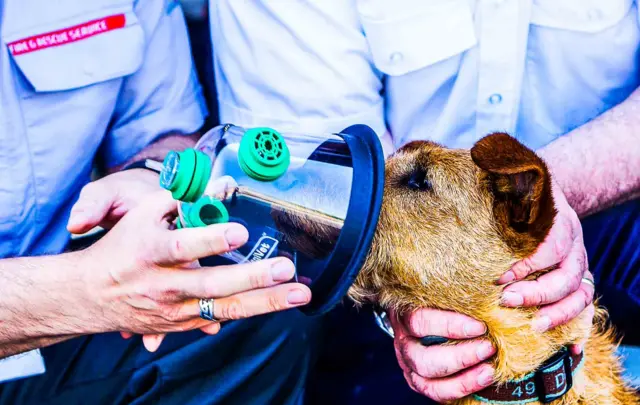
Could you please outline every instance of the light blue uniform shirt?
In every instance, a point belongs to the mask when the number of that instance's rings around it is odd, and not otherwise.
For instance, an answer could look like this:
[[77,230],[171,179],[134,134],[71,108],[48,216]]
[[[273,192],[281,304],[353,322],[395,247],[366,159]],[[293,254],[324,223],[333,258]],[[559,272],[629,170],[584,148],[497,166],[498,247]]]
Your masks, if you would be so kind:
[[174,131],[192,133],[202,125],[206,110],[192,63],[186,27],[181,9],[175,1],[129,0],[0,0],[0,32],[2,43],[0,56],[0,257],[53,253],[63,250],[69,238],[66,228],[69,212],[81,189],[89,180],[94,158],[101,158],[107,166],[114,166],[125,162],[162,134]]
[[212,34],[222,121],[248,126],[263,125],[284,129],[320,132],[340,130],[354,123],[368,124],[380,135],[389,130],[397,147],[416,139],[428,139],[452,147],[470,147],[481,137],[493,131],[508,131],[533,148],[538,148],[595,117],[625,99],[640,84],[638,8],[634,0],[333,0],[314,1],[258,0],[250,1],[220,0],[211,3]]

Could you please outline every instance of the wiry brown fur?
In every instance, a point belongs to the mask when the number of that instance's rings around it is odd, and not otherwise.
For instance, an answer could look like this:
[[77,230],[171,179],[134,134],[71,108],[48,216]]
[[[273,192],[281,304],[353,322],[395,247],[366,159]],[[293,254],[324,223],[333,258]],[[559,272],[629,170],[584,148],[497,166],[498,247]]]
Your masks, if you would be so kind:
[[[458,312],[482,321],[487,325],[487,337],[498,347],[494,360],[497,383],[518,378],[536,369],[562,347],[577,342],[589,332],[581,329],[578,319],[545,333],[538,333],[530,326],[535,309],[508,309],[499,305],[503,287],[494,282],[516,262],[532,254],[548,233],[556,214],[551,193],[551,182],[546,166],[535,154],[505,134],[492,134],[478,142],[471,151],[446,149],[429,142],[414,142],[402,149],[387,161],[385,193],[377,230],[368,259],[350,293],[351,298],[360,303],[376,303],[385,308],[394,308],[400,313],[422,307],[434,308]],[[622,382],[619,362],[615,355],[616,342],[613,332],[606,324],[607,315],[603,309],[598,309],[585,351],[585,363],[574,380],[574,389],[553,404],[640,404],[636,393]],[[431,190],[419,190],[407,186],[407,180],[420,171],[425,171]],[[456,402],[456,404],[482,404],[471,396]]]

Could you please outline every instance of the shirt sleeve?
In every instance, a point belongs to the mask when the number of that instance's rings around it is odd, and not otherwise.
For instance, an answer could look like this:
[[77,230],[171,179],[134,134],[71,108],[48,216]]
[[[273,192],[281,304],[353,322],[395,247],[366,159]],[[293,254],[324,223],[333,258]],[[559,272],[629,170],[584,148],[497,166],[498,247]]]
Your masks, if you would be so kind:
[[109,129],[104,142],[102,152],[107,167],[112,167],[123,163],[134,156],[162,135],[172,132],[187,134],[197,131],[203,124],[207,114],[207,108],[193,64],[188,34],[182,10],[177,1],[173,0],[163,1],[139,1],[134,9],[142,24],[146,39],[146,50],[141,68],[134,74],[125,78],[122,86]]
[[336,132],[356,123],[369,125],[380,137],[385,131],[382,75],[374,68],[366,39],[362,30],[354,0],[292,1],[258,0],[245,1],[220,0],[210,2],[210,12],[216,81],[222,122],[245,126],[269,126],[286,131]]

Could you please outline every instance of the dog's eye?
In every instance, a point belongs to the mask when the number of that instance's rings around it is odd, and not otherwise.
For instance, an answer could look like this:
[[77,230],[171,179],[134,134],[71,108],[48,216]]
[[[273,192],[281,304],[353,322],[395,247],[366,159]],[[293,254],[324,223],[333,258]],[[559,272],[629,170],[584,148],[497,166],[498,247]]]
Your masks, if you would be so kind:
[[413,171],[406,180],[406,184],[410,189],[418,191],[428,191],[432,189],[432,186],[427,176],[426,170],[419,169]]

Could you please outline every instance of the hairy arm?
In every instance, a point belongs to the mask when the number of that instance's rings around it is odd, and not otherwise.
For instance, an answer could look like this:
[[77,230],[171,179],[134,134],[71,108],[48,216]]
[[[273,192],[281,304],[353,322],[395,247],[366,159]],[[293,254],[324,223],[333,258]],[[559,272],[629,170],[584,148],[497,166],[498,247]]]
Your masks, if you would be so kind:
[[8,259],[0,259],[0,283],[2,290],[0,297],[0,358],[6,357],[33,349],[48,346],[81,335],[100,331],[99,321],[84,315],[82,308],[85,308],[90,300],[89,294],[82,279],[81,267],[77,252],[64,255]]
[[554,177],[564,192],[569,203],[581,218],[593,214],[629,200],[640,197],[640,89],[638,89],[623,102],[586,124],[559,138],[538,151],[549,165]]

